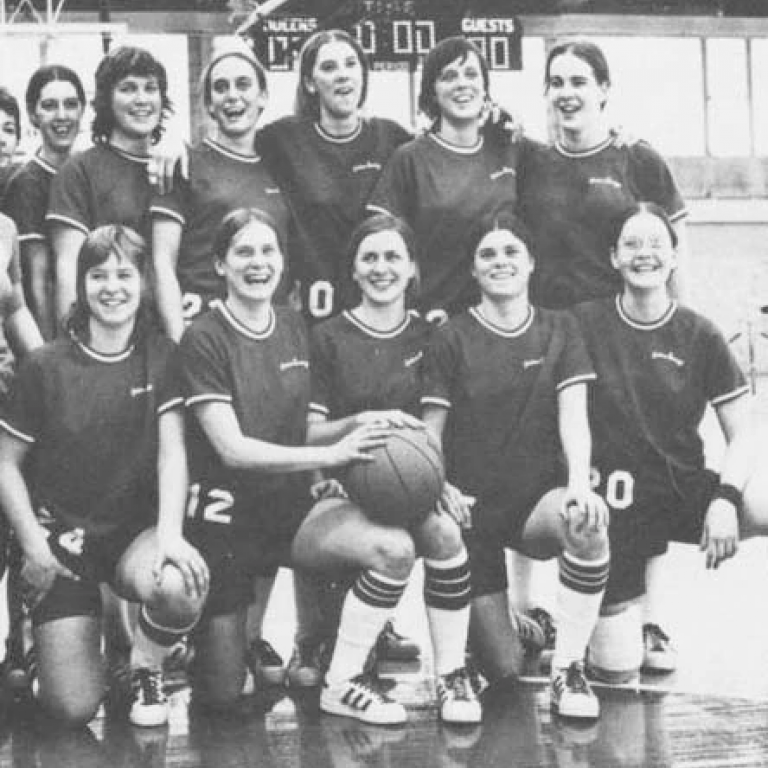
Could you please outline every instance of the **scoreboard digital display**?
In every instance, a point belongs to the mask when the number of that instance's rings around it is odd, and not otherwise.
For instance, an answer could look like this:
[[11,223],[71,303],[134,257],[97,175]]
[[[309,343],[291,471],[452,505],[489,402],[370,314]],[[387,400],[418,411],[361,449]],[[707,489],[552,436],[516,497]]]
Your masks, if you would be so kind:
[[318,29],[332,27],[341,27],[353,34],[374,67],[378,64],[408,64],[414,67],[439,40],[462,33],[482,51],[492,69],[522,69],[521,41],[522,30],[519,20],[513,17],[463,17],[452,14],[425,14],[416,12],[415,4],[408,0],[362,0],[354,5],[354,12],[349,11],[321,20],[313,16],[273,16],[260,21],[249,33],[253,41],[256,54],[269,69],[281,71],[294,69],[303,42]]

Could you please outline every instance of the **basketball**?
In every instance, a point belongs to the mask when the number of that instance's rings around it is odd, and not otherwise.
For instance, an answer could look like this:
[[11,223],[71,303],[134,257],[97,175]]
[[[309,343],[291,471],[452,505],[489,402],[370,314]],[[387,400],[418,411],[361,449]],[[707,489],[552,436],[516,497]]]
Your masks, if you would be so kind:
[[356,463],[349,468],[344,481],[344,486],[351,500],[357,504],[371,520],[382,524],[403,527],[409,527],[419,523],[435,508],[443,487],[445,476],[441,451],[434,437],[426,430],[403,428],[394,431],[384,446],[371,451],[374,461]]

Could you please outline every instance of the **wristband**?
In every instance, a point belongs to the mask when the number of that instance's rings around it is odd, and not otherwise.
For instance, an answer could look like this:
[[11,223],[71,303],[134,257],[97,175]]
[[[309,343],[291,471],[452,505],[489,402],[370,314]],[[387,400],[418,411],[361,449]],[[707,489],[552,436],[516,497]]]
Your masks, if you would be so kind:
[[728,483],[720,483],[715,490],[713,496],[713,500],[718,498],[723,499],[731,503],[734,507],[737,513],[737,518],[741,523],[743,511],[743,495],[741,491],[733,485]]

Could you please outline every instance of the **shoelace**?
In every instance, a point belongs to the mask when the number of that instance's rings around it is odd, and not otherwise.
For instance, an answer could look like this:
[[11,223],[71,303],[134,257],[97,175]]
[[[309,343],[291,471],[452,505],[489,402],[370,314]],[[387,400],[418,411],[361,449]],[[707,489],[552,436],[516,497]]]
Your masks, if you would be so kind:
[[152,670],[146,669],[140,669],[135,674],[134,679],[134,683],[136,687],[140,692],[145,703],[162,703],[165,698],[162,689],[162,684],[160,675]]
[[467,701],[473,698],[473,689],[470,677],[466,669],[458,669],[443,677],[445,687],[451,691],[456,700]]
[[577,693],[588,693],[589,690],[582,666],[578,663],[572,663],[568,669],[566,675],[566,686],[573,691]]

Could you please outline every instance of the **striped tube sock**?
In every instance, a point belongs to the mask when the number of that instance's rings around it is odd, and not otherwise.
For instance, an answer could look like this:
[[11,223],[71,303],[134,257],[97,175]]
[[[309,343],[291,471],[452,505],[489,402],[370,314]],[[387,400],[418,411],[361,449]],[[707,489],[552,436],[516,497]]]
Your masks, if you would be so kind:
[[465,663],[464,657],[469,624],[471,591],[469,562],[466,550],[463,547],[459,554],[445,560],[437,560],[425,559],[424,599],[434,654],[435,671],[437,675],[444,675],[463,667]]
[[583,661],[588,643],[598,619],[600,607],[608,578],[610,559],[607,555],[597,560],[582,560],[564,551],[559,560],[559,581],[557,593],[557,634],[552,664],[553,670],[567,667],[574,661]]
[[343,605],[337,639],[332,660],[326,676],[326,683],[330,686],[338,685],[362,673],[368,655],[387,621],[391,618],[408,581],[400,581],[369,571],[362,572],[347,594]]
[[148,616],[146,606],[142,606],[139,612],[137,625],[135,629],[130,661],[132,668],[141,668],[160,669],[166,656],[174,645],[193,629],[194,625],[183,628],[171,628],[162,626]]

